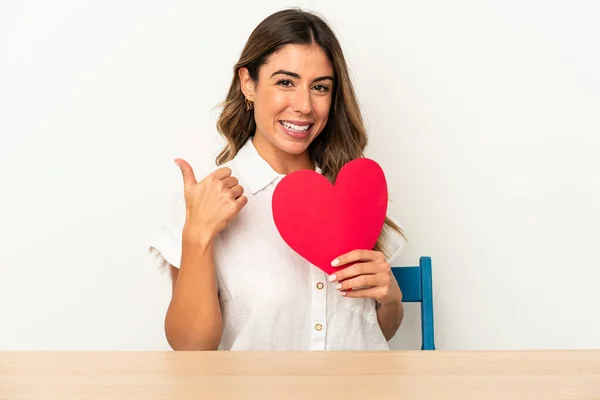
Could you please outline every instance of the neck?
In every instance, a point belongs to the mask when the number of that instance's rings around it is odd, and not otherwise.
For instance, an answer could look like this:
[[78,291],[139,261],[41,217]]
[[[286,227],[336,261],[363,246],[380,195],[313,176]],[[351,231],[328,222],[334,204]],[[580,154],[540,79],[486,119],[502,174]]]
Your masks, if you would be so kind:
[[294,154],[286,153],[269,142],[266,138],[259,134],[258,134],[251,138],[251,139],[255,148],[260,155],[277,173],[286,175],[297,170],[315,170],[315,165],[308,152],[306,151],[300,154]]

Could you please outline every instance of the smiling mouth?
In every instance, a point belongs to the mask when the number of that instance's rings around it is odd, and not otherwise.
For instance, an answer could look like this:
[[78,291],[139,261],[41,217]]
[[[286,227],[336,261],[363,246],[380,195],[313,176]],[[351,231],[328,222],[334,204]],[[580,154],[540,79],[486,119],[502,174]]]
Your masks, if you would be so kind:
[[293,132],[294,133],[302,134],[308,132],[309,130],[314,124],[310,123],[311,124],[305,124],[299,125],[286,121],[279,121],[281,125],[289,131]]
[[306,140],[312,136],[313,127],[316,126],[312,123],[294,124],[287,121],[279,121],[282,132],[290,138],[294,140]]

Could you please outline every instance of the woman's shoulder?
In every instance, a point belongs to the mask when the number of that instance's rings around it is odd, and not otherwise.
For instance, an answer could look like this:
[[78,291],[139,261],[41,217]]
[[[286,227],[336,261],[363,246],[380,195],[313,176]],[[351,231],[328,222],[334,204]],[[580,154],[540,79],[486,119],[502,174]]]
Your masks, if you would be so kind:
[[[384,253],[386,256],[386,261],[392,265],[399,257],[403,251],[406,245],[406,240],[403,234],[397,231],[391,227],[389,225],[385,224],[382,230],[381,243],[384,249]],[[400,228],[401,232],[403,232],[402,226],[400,224],[396,219],[388,215],[389,219]]]

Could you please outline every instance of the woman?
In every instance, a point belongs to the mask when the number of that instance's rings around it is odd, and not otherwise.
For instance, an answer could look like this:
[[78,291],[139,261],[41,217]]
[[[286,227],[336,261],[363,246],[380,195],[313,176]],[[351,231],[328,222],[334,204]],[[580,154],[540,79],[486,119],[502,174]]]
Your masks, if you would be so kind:
[[344,163],[363,155],[367,137],[341,48],[333,32],[321,18],[307,12],[291,9],[270,15],[252,32],[234,69],[234,76],[216,128],[228,143],[216,160],[218,169],[197,179],[191,166],[181,158],[175,160],[183,175],[184,191],[169,220],[149,248],[160,267],[170,268],[173,285],[172,297],[165,319],[167,342],[176,350],[385,350],[403,319],[402,296],[389,264],[403,249],[403,236],[397,225],[389,217],[373,251],[356,251],[340,256],[331,265],[355,264],[328,277],[289,248],[278,233],[271,214],[271,199],[277,183],[288,173],[303,169],[315,170],[333,182]]

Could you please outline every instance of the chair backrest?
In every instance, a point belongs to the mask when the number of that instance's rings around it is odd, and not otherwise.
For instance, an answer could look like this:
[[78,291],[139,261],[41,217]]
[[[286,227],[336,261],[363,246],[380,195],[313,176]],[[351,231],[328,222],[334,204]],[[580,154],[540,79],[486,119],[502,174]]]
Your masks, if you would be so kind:
[[434,333],[433,304],[431,258],[424,256],[420,258],[419,266],[412,266],[406,267],[402,266],[392,267],[392,271],[398,283],[403,295],[403,302],[417,302],[421,303],[421,314],[422,350],[435,350]]

